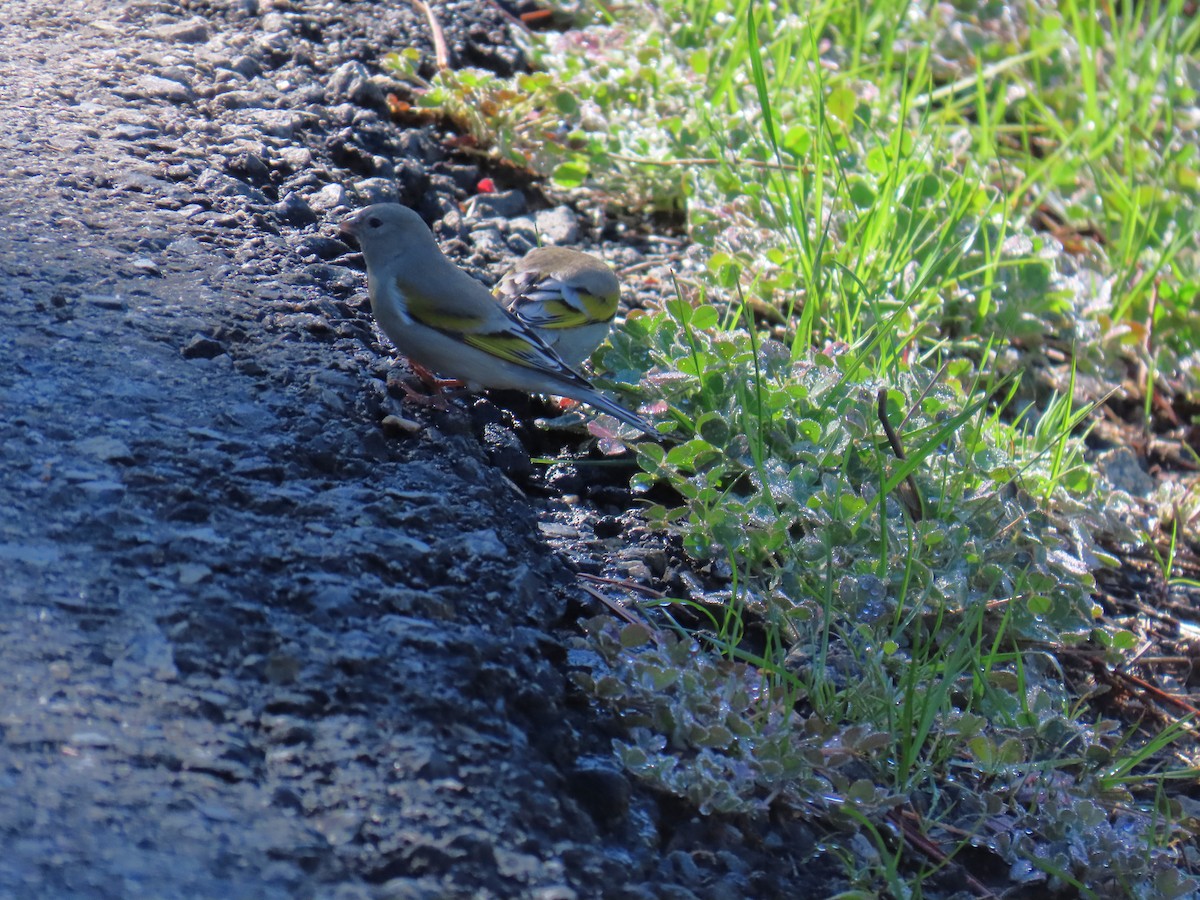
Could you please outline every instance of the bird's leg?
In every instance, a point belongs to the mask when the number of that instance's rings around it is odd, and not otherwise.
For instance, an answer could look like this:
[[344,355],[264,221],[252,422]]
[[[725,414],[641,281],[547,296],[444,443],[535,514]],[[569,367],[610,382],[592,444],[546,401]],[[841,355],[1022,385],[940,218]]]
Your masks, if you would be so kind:
[[413,371],[430,390],[436,393],[443,393],[449,390],[459,390],[466,387],[466,383],[459,379],[443,379],[425,367],[410,359],[409,364]]
[[405,404],[424,407],[430,407],[445,411],[450,409],[449,401],[456,389],[464,388],[466,384],[457,380],[440,378],[428,369],[409,359],[409,365],[414,373],[426,388],[428,392],[423,392],[411,385],[402,375],[399,367],[393,368],[387,380],[389,389],[393,391],[398,390],[402,393]]
[[432,394],[424,393],[403,382],[399,386],[404,395],[403,403],[407,405],[434,408],[444,411],[450,410],[450,405],[444,392],[436,392]]

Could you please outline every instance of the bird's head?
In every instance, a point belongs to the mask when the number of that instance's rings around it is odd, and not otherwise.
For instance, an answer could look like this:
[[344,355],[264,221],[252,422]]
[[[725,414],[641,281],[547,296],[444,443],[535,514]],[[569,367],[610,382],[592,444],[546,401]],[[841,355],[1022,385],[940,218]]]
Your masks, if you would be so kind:
[[385,203],[368,206],[349,215],[340,223],[339,232],[354,239],[359,245],[368,264],[414,251],[427,252],[431,244],[436,248],[436,244],[429,228],[416,212],[399,204]]

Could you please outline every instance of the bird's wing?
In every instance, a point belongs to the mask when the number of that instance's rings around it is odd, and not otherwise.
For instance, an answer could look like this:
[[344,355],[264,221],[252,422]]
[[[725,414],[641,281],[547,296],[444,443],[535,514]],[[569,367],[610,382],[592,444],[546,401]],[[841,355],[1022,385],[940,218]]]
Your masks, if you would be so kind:
[[590,387],[588,382],[564,363],[550,347],[525,324],[509,317],[512,321],[507,326],[460,334],[459,339],[465,343],[501,360],[533,370],[572,385]]
[[404,297],[408,315],[421,324],[506,362],[539,372],[573,385],[587,385],[587,381],[567,366],[531,326],[517,318],[495,301],[485,288],[469,276],[457,269],[462,278],[444,278],[435,296],[410,279],[397,278],[397,286]]
[[503,292],[505,306],[517,317],[535,328],[550,329],[572,328],[612,320],[618,306],[614,298],[599,296],[570,283],[551,277],[543,278],[514,280]]

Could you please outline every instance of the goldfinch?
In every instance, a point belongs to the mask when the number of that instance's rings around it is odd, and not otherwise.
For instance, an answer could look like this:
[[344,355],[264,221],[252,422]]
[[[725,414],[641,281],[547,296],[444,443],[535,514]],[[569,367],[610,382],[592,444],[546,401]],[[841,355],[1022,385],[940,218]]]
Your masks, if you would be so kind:
[[594,256],[563,247],[543,247],[532,250],[497,285],[494,292],[508,311],[521,321],[535,329],[569,367],[576,368],[588,359],[607,335],[618,308],[620,283],[608,265]]
[[657,434],[647,422],[597,391],[587,380],[570,368],[533,328],[510,314],[485,287],[443,256],[428,226],[414,211],[397,204],[377,204],[363,208],[343,219],[339,230],[357,241],[366,261],[370,305],[379,325],[398,350],[420,365],[466,382],[470,389],[511,389],[564,396],[590,406],[648,434]]

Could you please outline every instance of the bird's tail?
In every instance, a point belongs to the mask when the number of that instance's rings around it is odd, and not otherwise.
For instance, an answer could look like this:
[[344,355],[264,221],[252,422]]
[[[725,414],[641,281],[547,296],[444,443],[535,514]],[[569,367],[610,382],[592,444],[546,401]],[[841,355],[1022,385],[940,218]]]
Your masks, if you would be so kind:
[[658,432],[646,421],[637,415],[631,412],[615,401],[593,389],[585,395],[579,396],[573,398],[609,415],[653,437],[658,437]]

